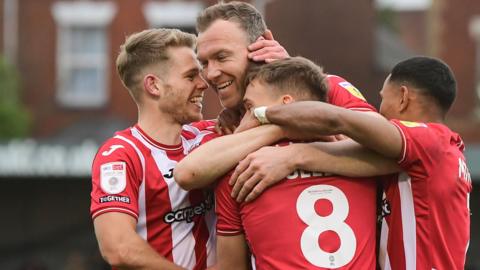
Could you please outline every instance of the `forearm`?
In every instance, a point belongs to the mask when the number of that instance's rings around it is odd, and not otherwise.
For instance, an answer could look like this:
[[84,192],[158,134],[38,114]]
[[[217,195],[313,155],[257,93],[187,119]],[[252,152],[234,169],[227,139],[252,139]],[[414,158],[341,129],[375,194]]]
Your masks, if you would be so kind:
[[367,177],[394,173],[401,170],[393,159],[386,158],[350,140],[338,142],[328,143],[321,142],[306,144],[293,144],[287,147],[293,148],[289,151],[293,153],[291,161],[296,169],[300,169],[310,171],[324,172],[352,177]]
[[156,252],[149,244],[136,233],[134,229],[136,222],[132,217],[125,214],[112,212],[106,213],[95,218],[94,223],[95,233],[98,241],[101,254],[104,259],[112,266],[119,269],[138,269],[153,270],[160,269],[177,270],[182,268],[169,261]]
[[269,145],[279,140],[283,137],[283,131],[277,125],[265,125],[239,133],[224,136],[213,140],[201,146],[185,157],[182,161],[178,163],[174,170],[174,178],[181,187],[188,190],[203,187],[208,185],[231,170],[236,164],[250,153],[266,145]]
[[333,106],[330,104],[331,110],[326,110],[322,107],[318,106],[320,102],[312,101],[307,101],[303,102],[296,102],[291,104],[272,106],[267,108],[266,115],[271,123],[279,125],[288,129],[310,135],[313,141],[318,136],[342,134],[341,133],[338,114]]
[[377,114],[356,112],[321,102],[306,101],[280,106],[272,106],[267,109],[266,114],[269,121],[280,126],[292,129],[296,132],[309,135],[311,139],[315,139],[315,136],[343,134],[349,137],[355,141],[380,154],[390,158],[399,158],[402,147],[402,141],[400,133],[394,125],[384,118]]
[[250,264],[249,254],[244,235],[227,236],[223,236],[217,235],[217,265],[219,270],[246,270],[251,269]]
[[139,237],[130,241],[129,242],[129,246],[124,248],[125,252],[122,252],[120,255],[125,257],[116,264],[111,265],[118,268],[118,269],[127,270],[133,269],[137,270],[179,270],[184,268],[176,265],[160,255],[144,240]]

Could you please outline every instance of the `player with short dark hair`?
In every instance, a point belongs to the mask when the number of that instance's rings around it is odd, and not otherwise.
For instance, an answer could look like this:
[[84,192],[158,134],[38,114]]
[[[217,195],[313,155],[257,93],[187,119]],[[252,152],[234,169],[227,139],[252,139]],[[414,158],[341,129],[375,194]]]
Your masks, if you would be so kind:
[[[428,57],[413,57],[397,64],[387,78],[380,93],[382,98],[380,113],[390,120],[372,117],[318,102],[300,102],[283,106],[274,106],[264,109],[263,120],[314,135],[345,134],[364,146],[390,159],[392,163],[396,161],[400,169],[398,174],[383,178],[385,192],[382,209],[383,217],[379,262],[382,269],[463,269],[469,241],[470,211],[469,206],[469,194],[472,188],[471,180],[464,155],[464,144],[459,135],[451,131],[444,123],[446,115],[455,98],[456,88],[455,78],[448,65],[437,59]],[[318,170],[347,175],[366,176],[385,173],[384,167],[365,159],[366,150],[348,141],[314,145],[293,144],[281,149],[267,148],[241,167],[250,169],[240,173],[238,179],[245,184],[247,191],[259,185],[259,175],[273,183],[281,179],[292,169]],[[272,156],[276,156],[275,161],[269,161]],[[282,166],[276,166],[277,162],[282,162]],[[352,169],[352,162],[357,164]],[[258,166],[248,166],[254,163]]]
[[[232,188],[228,183],[228,176],[220,181],[216,190],[217,238],[218,265],[220,269],[248,269],[247,243],[254,258],[256,269],[375,269],[376,261],[375,251],[376,197],[376,182],[371,179],[354,180],[319,172],[302,171],[294,171],[277,185],[269,189],[256,201],[249,203],[240,203],[230,196]],[[327,93],[326,77],[321,68],[305,58],[295,57],[288,59],[275,61],[249,73],[250,81],[243,99],[248,116],[255,107],[289,103],[305,100],[325,101]],[[285,146],[289,141],[281,141],[278,145]]]

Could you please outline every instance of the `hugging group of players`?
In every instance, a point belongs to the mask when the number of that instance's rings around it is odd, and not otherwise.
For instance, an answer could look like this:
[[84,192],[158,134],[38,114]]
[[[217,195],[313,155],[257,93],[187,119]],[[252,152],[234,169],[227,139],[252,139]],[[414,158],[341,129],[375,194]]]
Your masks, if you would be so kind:
[[[100,147],[92,166],[91,213],[100,250],[105,260],[116,269],[374,269],[464,269],[469,240],[470,224],[469,195],[472,185],[465,159],[463,139],[444,124],[445,117],[456,96],[456,81],[450,68],[438,59],[420,56],[407,59],[397,64],[379,88],[382,101],[378,111],[368,103],[357,88],[340,76],[325,73],[320,66],[303,57],[292,57],[273,37],[259,12],[252,5],[242,2],[222,2],[205,9],[197,18],[197,36],[174,29],[151,29],[130,35],[121,47],[116,63],[119,76],[138,108],[138,122],[133,126],[118,132]],[[224,109],[216,120],[202,120],[204,91],[215,91]]]

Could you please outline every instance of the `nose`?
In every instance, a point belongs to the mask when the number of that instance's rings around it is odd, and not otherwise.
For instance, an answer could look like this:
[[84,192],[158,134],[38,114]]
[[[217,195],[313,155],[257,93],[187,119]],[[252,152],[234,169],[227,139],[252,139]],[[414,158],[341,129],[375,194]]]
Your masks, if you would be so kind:
[[203,70],[207,80],[213,81],[213,80],[221,75],[221,72],[216,65],[211,64]]
[[207,82],[201,74],[199,77],[198,75],[199,80],[198,78],[197,89],[198,89],[203,91],[207,89],[209,86]]

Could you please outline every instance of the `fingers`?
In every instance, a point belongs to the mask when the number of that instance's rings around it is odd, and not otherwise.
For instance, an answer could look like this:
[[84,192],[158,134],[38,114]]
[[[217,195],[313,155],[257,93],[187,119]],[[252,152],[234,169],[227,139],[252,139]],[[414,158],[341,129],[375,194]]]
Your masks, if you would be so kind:
[[258,183],[254,188],[247,196],[245,199],[245,202],[250,202],[257,198],[257,197],[265,191],[265,189],[269,187],[270,186],[266,183],[267,181],[268,180],[264,179]]
[[258,39],[258,40],[248,46],[248,50],[251,52],[254,52],[263,48],[270,47],[279,47],[283,48],[278,42],[274,40]]
[[262,179],[262,176],[259,174],[255,173],[243,184],[239,192],[237,198],[236,196],[236,201],[240,203],[244,201],[246,196],[253,190]]
[[246,181],[250,179],[255,173],[255,171],[249,166],[246,170],[239,175],[232,189],[231,195],[233,198],[237,198],[239,193]]
[[215,130],[217,134],[221,135],[225,135],[223,133],[223,131],[219,123],[217,122],[215,126]]
[[229,135],[234,133],[235,129],[235,127],[224,127],[222,128],[223,132],[223,135]]
[[273,33],[268,29],[267,29],[264,34],[263,37],[268,40],[274,40]]
[[272,56],[276,55],[281,56],[285,54],[284,49],[281,47],[274,47],[268,46],[270,47],[264,47],[252,52],[251,52],[248,54],[249,58],[255,61],[259,60],[261,56],[261,58],[273,58]]
[[249,166],[250,162],[250,158],[248,156],[238,164],[229,180],[229,185],[233,185],[236,183],[237,179]]

